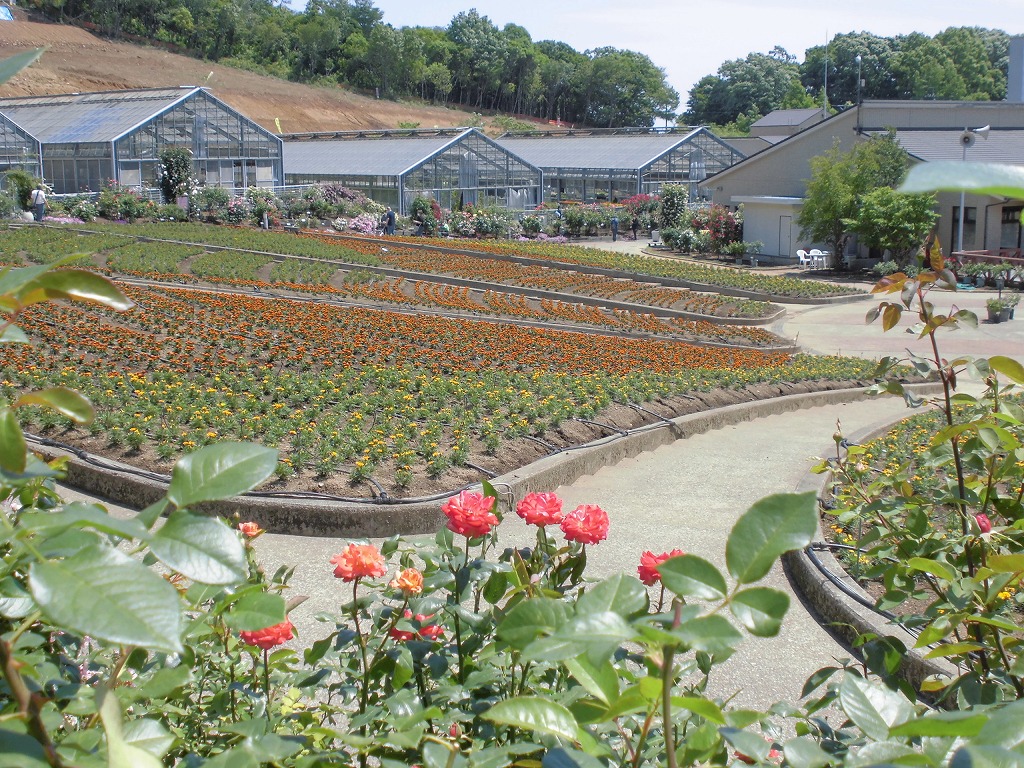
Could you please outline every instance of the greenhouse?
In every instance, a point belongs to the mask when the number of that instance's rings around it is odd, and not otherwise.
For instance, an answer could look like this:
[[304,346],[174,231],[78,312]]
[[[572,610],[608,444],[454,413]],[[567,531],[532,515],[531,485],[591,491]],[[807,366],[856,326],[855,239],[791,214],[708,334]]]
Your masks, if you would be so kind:
[[160,153],[168,146],[185,147],[192,151],[197,182],[241,191],[250,186],[278,187],[283,180],[281,139],[235,111],[201,87],[182,87],[0,99],[0,163],[9,163],[27,148],[36,155],[35,176],[41,164],[42,177],[57,194],[100,190],[112,180],[130,187],[156,188]]
[[[22,170],[35,177],[40,177],[40,147],[39,142],[8,118],[0,113],[0,174],[4,174],[13,170]],[[4,182],[4,177],[0,175],[0,185]]]
[[362,192],[373,200],[392,207],[405,216],[415,196],[434,198],[443,208],[454,209],[467,205],[494,206],[522,209],[536,206],[541,200],[542,172],[473,128],[367,132],[363,131],[292,135],[283,143],[287,184],[292,185],[335,183]]
[[544,201],[550,203],[610,201],[622,200],[637,194],[658,194],[663,184],[680,184],[689,187],[691,200],[705,199],[711,196],[703,191],[701,185],[705,178],[742,160],[744,155],[714,135],[705,127],[660,131],[644,129],[606,129],[509,133],[495,140],[504,148],[543,170],[545,182]]

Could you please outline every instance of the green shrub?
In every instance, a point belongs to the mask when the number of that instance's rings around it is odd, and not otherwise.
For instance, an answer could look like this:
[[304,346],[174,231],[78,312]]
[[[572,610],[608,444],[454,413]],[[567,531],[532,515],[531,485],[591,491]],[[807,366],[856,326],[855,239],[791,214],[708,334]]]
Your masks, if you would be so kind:
[[197,216],[203,220],[213,223],[219,223],[227,219],[227,209],[230,198],[229,192],[221,187],[213,186],[203,186],[196,193],[190,196],[190,209],[196,212]]
[[158,180],[164,203],[169,204],[175,203],[178,198],[192,194],[196,184],[193,178],[193,160],[191,150],[178,146],[171,146],[162,150],[159,157],[160,161],[157,172]]

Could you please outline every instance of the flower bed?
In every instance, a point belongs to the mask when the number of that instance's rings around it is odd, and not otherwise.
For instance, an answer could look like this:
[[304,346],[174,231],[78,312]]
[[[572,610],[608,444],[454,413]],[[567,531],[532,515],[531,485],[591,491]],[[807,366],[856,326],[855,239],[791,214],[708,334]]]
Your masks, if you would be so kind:
[[429,244],[449,249],[466,250],[505,255],[517,255],[548,260],[553,262],[585,265],[625,271],[640,275],[671,278],[705,285],[746,290],[773,297],[824,297],[862,294],[861,289],[818,281],[762,275],[722,268],[685,263],[647,256],[617,253],[580,246],[513,241],[499,241],[454,240],[439,238],[416,238],[415,240],[399,241],[411,244]]
[[[0,359],[0,392],[7,398],[26,388],[53,382],[80,388],[96,403],[99,414],[90,434],[76,431],[67,438],[105,452],[121,451],[159,467],[184,451],[227,437],[258,440],[282,450],[279,476],[301,473],[309,481],[332,481],[336,490],[374,474],[398,494],[418,474],[449,486],[479,475],[464,468],[470,458],[496,468],[498,448],[523,435],[552,435],[576,417],[591,418],[618,402],[638,402],[765,382],[862,378],[872,366],[861,361],[703,348],[679,342],[593,336],[497,324],[170,289],[130,289],[138,309],[115,318],[97,310],[73,313],[60,307],[26,312],[24,328],[48,350],[44,361],[27,348],[3,349]],[[33,427],[60,436],[67,423],[63,417],[49,413],[36,416]]]

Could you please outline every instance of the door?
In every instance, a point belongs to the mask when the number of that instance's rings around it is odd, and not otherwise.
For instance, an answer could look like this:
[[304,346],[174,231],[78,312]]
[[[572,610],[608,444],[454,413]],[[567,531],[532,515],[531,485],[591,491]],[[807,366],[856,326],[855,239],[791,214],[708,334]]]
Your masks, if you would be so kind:
[[780,216],[779,231],[779,246],[778,255],[788,257],[793,254],[791,225],[792,227],[792,216],[786,215]]

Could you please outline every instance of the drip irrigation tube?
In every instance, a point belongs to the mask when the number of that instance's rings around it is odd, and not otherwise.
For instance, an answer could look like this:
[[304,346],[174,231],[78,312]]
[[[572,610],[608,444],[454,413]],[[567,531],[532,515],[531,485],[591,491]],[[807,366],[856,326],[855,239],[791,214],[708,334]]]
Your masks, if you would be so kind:
[[[390,497],[379,483],[368,477],[368,481],[377,489],[379,495],[372,497],[348,497],[309,491],[250,491],[240,495],[253,498],[317,500],[359,504],[401,505],[431,502],[449,498],[453,495],[473,487],[477,483],[468,483],[456,489],[425,496],[396,498]],[[25,432],[25,438],[41,446],[57,448],[72,454],[84,463],[106,470],[165,484],[170,483],[170,476],[118,463],[111,462],[65,443]],[[673,426],[670,421],[642,425],[629,430],[623,430],[598,422],[578,418],[574,421],[610,430],[615,433],[584,443],[561,448],[546,444],[541,440],[529,436],[549,449],[548,456],[571,452],[637,434]],[[487,469],[466,462],[468,466],[492,478],[498,476]]]
[[577,417],[573,417],[575,421],[589,425],[603,428],[614,432],[621,436],[627,436],[630,432],[613,426],[599,422]]

